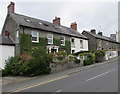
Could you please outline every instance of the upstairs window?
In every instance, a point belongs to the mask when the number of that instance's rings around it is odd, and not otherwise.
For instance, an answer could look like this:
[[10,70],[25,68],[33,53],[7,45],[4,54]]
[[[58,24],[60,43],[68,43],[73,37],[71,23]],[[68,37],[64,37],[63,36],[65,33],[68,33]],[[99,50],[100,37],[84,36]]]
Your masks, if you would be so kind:
[[53,34],[47,34],[48,42],[48,44],[53,44]]
[[74,47],[75,47],[75,45],[74,38],[71,38],[71,46]]
[[80,40],[80,48],[83,48],[83,40]]
[[65,38],[66,37],[62,36],[60,38],[61,45],[64,46],[65,46]]
[[106,42],[107,47],[108,46],[108,42]]
[[34,31],[32,31],[32,42],[39,42],[39,33]]

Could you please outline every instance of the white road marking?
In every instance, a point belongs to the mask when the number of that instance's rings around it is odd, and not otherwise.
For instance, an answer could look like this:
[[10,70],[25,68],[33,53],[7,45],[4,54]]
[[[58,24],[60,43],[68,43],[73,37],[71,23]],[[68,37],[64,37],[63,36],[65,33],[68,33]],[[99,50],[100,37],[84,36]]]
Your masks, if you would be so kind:
[[87,81],[89,81],[101,76],[111,72],[112,71],[114,70],[109,70],[111,71],[108,71],[104,73],[98,75],[86,80]]
[[59,91],[55,91],[57,92],[61,92],[63,90],[57,90]]

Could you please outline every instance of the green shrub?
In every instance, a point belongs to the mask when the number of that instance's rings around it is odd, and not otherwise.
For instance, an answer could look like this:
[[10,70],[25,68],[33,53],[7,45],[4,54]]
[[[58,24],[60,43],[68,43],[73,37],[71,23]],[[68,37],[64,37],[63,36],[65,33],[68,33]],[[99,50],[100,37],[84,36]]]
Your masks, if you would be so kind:
[[12,57],[7,60],[6,63],[5,69],[4,69],[2,74],[3,76],[7,75],[22,76],[34,76],[44,74],[50,73],[51,70],[49,65],[52,60],[51,56],[44,51],[44,48],[39,47],[39,48],[34,49],[32,52],[32,56],[31,56],[28,54],[24,54],[20,56]]
[[104,50],[93,50],[92,53],[94,53],[96,57],[95,60],[96,62],[100,62],[104,60],[105,52]]
[[67,54],[67,53],[63,51],[59,51],[58,50],[57,55],[62,55],[64,58]]
[[6,59],[6,64],[4,70],[3,68],[2,73],[3,77],[5,75],[19,75],[19,72],[21,65],[22,64],[18,62],[22,59],[18,56],[14,57],[12,57],[7,60]]
[[29,70],[30,76],[34,76],[37,75],[50,73],[51,70],[49,64],[53,62],[52,59],[51,55],[47,54],[44,49],[45,48],[38,47],[40,48],[34,49],[34,50],[32,54],[33,58],[30,62],[31,65],[30,66]]
[[75,60],[74,55],[68,55],[68,61],[70,62]]
[[95,61],[95,54],[91,53],[86,54],[87,57],[86,58],[83,63],[84,63],[84,66],[93,64]]
[[27,34],[20,34],[20,54],[29,53],[31,52],[32,43],[31,39],[31,35]]

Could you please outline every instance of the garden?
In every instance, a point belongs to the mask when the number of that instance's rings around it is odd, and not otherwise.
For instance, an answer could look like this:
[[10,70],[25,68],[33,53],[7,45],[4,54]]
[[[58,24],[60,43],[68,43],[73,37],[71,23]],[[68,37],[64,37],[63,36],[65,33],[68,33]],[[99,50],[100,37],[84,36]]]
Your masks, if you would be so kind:
[[[58,52],[54,54],[55,53],[46,53],[47,38],[42,38],[38,40],[40,41],[38,44],[34,43],[31,42],[31,36],[26,34],[21,34],[20,39],[20,55],[16,55],[15,57],[10,57],[7,61],[6,59],[6,64],[4,69],[2,71],[2,76],[34,76],[48,74],[55,71],[62,70],[69,68],[71,68],[81,66],[85,66],[90,65],[96,63],[102,62],[104,60],[105,52],[104,50],[94,50],[87,52],[80,53],[76,55],[77,54],[70,54],[70,42],[68,41],[66,41],[67,44],[64,49],[66,49],[66,52],[60,50],[60,49],[64,48],[61,46]],[[57,40],[53,39],[55,40],[55,45],[59,46],[60,41],[56,39]]]
[[26,53],[19,56],[12,57],[7,60],[6,63],[5,69],[2,70],[2,75],[5,76],[10,76],[8,75],[17,76],[35,76],[39,75],[48,74],[52,72],[60,69],[61,68],[63,69],[69,66],[70,68],[80,66],[85,66],[90,65],[96,63],[102,62],[104,60],[105,52],[106,51],[100,50],[96,50],[88,52],[77,54],[79,55],[73,55],[65,53],[67,52],[60,51],[55,54],[51,53],[50,54],[46,53],[45,49],[42,47],[38,47],[40,48],[35,48],[33,49],[31,54]]

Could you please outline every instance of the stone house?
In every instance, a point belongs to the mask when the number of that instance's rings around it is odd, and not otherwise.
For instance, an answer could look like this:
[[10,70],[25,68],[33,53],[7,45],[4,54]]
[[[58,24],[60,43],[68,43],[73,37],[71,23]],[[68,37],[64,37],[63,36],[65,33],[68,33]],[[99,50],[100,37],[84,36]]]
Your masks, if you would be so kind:
[[89,50],[115,50],[119,49],[120,45],[120,43],[115,41],[108,37],[104,36],[103,36],[102,32],[100,32],[97,34],[96,35],[96,30],[92,29],[89,33],[89,31],[83,31],[82,34],[86,36],[89,40],[88,44],[89,48]]
[[67,51],[69,53],[73,53],[81,51],[88,51],[88,38],[81,34],[77,31],[77,23],[75,22],[70,25],[70,28],[61,25],[60,18],[56,16],[52,23],[50,22],[45,21],[38,19],[15,13],[15,5],[12,1],[8,7],[8,13],[3,27],[2,34],[3,36],[6,31],[8,33],[10,38],[14,41],[15,45],[15,55],[20,54],[21,50],[20,40],[20,36],[21,34],[25,34],[30,35],[31,39],[31,42],[35,44],[39,44],[40,43],[42,38],[46,38],[47,40],[47,45],[45,46],[46,50],[48,53],[53,52],[55,53],[59,51]]

